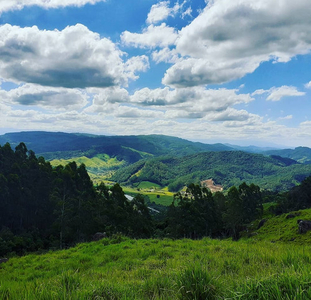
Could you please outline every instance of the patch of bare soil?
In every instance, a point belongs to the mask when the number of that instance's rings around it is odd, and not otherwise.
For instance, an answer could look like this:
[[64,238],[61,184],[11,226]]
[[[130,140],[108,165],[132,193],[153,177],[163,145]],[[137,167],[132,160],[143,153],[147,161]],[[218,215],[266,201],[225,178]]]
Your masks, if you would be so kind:
[[214,184],[216,183],[212,180],[214,179],[210,179],[202,181],[201,182],[201,186],[204,187],[208,188],[213,193],[219,191],[223,191],[223,187],[220,185]]

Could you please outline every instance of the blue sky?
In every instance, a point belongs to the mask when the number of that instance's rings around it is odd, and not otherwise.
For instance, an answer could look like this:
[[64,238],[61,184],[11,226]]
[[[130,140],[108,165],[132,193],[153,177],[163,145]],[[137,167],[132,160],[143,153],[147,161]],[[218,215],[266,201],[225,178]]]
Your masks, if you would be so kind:
[[13,0],[0,2],[0,133],[27,130],[38,130],[91,133],[109,135],[163,134],[210,143],[219,142],[249,145],[311,146],[311,7],[308,0],[289,1],[285,0],[199,0],[195,1],[115,0]]

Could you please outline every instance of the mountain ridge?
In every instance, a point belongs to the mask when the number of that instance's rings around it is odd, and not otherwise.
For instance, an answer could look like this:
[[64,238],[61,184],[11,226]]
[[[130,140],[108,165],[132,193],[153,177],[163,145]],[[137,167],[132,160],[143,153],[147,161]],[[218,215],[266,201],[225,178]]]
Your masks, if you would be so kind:
[[[249,151],[242,151],[224,144],[205,144],[198,142],[192,142],[181,138],[162,135],[150,135],[110,136],[59,132],[30,131],[26,132],[8,133],[0,136],[0,144],[10,143],[12,147],[17,146],[20,142],[24,142],[28,149],[50,161],[55,166],[59,164],[67,163],[74,160],[85,164],[88,171],[97,182],[107,178],[122,183],[137,183],[141,181],[149,181],[160,184],[162,186],[170,185],[171,190],[175,191],[192,181],[199,182],[203,180],[211,179],[227,188],[231,185],[238,185],[243,181],[252,181],[263,188],[281,190],[285,190],[300,182],[311,173],[311,149],[307,147],[298,147],[294,149],[283,149],[266,151],[266,148],[246,147]],[[208,162],[208,171],[202,157],[212,157]],[[265,169],[261,175],[258,173],[265,163]],[[233,161],[229,158],[239,157],[238,161]],[[147,165],[149,169],[146,173],[143,165]]]

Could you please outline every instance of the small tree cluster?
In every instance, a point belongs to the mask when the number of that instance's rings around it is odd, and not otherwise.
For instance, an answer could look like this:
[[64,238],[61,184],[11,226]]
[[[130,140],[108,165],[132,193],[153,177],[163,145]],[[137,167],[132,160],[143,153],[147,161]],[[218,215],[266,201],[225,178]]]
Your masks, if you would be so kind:
[[232,235],[236,240],[239,236],[239,232],[242,230],[244,225],[261,216],[262,212],[262,199],[259,187],[253,184],[249,185],[242,183],[239,188],[233,187],[229,189],[227,196],[220,192],[213,194],[205,187],[201,188],[199,185],[191,184],[188,187],[185,194],[179,193],[175,195],[174,201],[169,208],[167,216],[167,221],[168,225],[166,229],[169,236],[177,238],[183,237],[192,238],[200,238],[204,236],[208,236],[212,237],[224,235]]

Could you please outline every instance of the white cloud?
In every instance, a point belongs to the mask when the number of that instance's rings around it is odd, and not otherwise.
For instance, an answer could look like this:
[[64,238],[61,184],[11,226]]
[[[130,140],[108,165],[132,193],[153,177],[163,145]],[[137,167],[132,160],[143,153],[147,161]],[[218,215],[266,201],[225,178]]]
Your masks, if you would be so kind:
[[[170,8],[169,6],[170,2],[168,1],[162,1],[158,3],[153,5],[152,6],[150,11],[148,14],[146,22],[149,24],[155,24],[162,21],[166,19],[170,16],[174,17],[178,12],[182,11],[184,5],[185,5],[186,1],[185,1],[181,4],[180,5],[177,1],[174,6],[174,7]],[[191,8],[188,8],[186,11],[182,12],[182,18],[186,15],[191,15]]]
[[226,0],[209,1],[206,7],[192,23],[182,29],[176,42],[176,50],[185,60],[179,61],[167,71],[163,79],[164,84],[177,87],[201,85],[226,82],[243,77],[246,73],[252,73],[263,61],[286,62],[296,55],[309,53],[311,49],[311,20],[310,16],[311,10],[309,0],[298,0],[294,2],[285,0],[242,0],[238,1]]
[[185,118],[203,118],[211,112],[217,112],[217,113],[225,111],[230,107],[236,105],[236,104],[247,103],[253,100],[249,94],[237,94],[237,90],[220,89],[216,90],[211,89],[207,90],[202,87],[187,88],[171,90],[167,87],[162,89],[160,88],[152,90],[148,88],[146,88],[136,91],[130,98],[131,103],[141,106],[151,106],[161,110],[165,110],[168,117]]
[[87,107],[84,111],[86,113],[109,113],[113,111],[118,107],[118,103],[125,103],[129,102],[130,99],[127,90],[116,87],[111,87],[113,88],[101,89],[88,89],[88,92],[92,92],[94,93],[93,102],[91,106]]
[[171,90],[168,87],[155,89],[144,88],[135,92],[132,96],[124,89],[115,87],[106,89],[88,89],[87,91],[94,94],[92,104],[84,109],[83,112],[89,114],[99,114],[107,116],[148,119],[153,118],[175,118],[194,119],[203,118],[210,121],[226,121],[231,120],[240,121],[244,121],[248,116],[245,111],[239,111],[230,108],[236,104],[247,103],[253,100],[249,94],[237,94],[237,90],[229,90],[225,89],[213,90],[206,90],[200,87]]
[[56,8],[70,6],[75,6],[79,7],[83,6],[87,4],[94,4],[100,2],[104,2],[107,0],[47,0],[1,0],[0,3],[0,14],[5,11],[20,10],[26,6],[39,6],[45,8]]
[[[189,119],[187,115],[181,115],[182,111],[177,109],[175,113],[174,108],[167,113],[150,109],[128,106],[119,106],[123,103],[113,103],[112,110],[98,114],[93,114],[85,110],[81,112],[73,111],[53,113],[31,110],[14,110],[9,108],[4,112],[0,108],[0,120],[1,128],[21,128],[24,130],[51,130],[55,131],[76,132],[77,128],[82,132],[101,134],[123,135],[140,134],[162,134],[176,136],[188,139],[204,140],[207,142],[215,141],[228,142],[244,140],[245,144],[249,139],[249,143],[272,140],[276,143],[292,146],[295,145],[301,145],[310,146],[311,136],[311,122],[307,121],[300,124],[299,128],[290,128],[283,125],[279,125],[275,122],[264,122],[260,116],[251,114],[243,110],[238,110],[231,108],[219,112],[215,111],[208,112],[205,117],[199,119],[195,118]],[[179,118],[188,118],[187,123]]]
[[158,51],[154,51],[152,54],[152,59],[157,63],[163,62],[168,63],[177,63],[179,60],[180,59],[178,54],[175,49],[164,48]]
[[26,84],[19,87],[12,89],[8,91],[0,89],[0,97],[3,102],[11,105],[16,104],[24,106],[33,106],[42,107],[46,109],[70,109],[77,110],[83,108],[88,102],[88,95],[84,92],[80,90],[76,89],[57,88],[51,87],[44,87],[37,85],[30,84]]
[[268,98],[267,96],[266,100],[274,101],[278,101],[282,99],[284,97],[303,96],[307,93],[298,91],[296,87],[292,86],[282,86],[280,87],[273,87],[268,90],[259,89],[252,93],[252,96],[266,94],[268,94]]
[[257,115],[255,115],[250,113],[245,110],[239,110],[229,107],[226,110],[218,112],[208,115],[204,118],[210,121],[226,122],[224,124],[227,126],[229,122],[230,122],[232,126],[232,122],[235,122],[235,125],[238,126],[254,123],[258,123],[261,119],[262,118]]
[[140,77],[136,75],[135,76],[135,72],[146,72],[149,67],[149,59],[147,56],[143,55],[141,56],[136,56],[132,57],[126,61],[125,66],[125,71],[128,76],[129,79],[130,77],[133,81],[134,80]]
[[114,115],[119,118],[139,118],[146,119],[151,118],[155,119],[158,118],[163,117],[163,113],[158,111],[145,109],[144,110],[136,107],[121,106],[120,105],[114,114]]
[[310,89],[311,87],[311,81],[305,84],[306,89],[307,88]]
[[8,81],[12,81],[17,83],[26,82],[49,86],[60,86],[69,88],[102,87],[107,87],[122,84],[126,86],[129,79],[137,79],[135,72],[143,70],[142,63],[147,62],[144,56],[137,65],[138,59],[124,62],[121,57],[125,54],[116,47],[116,45],[107,38],[102,38],[96,33],[91,31],[86,27],[80,24],[73,26],[69,26],[61,31],[56,30],[52,31],[44,30],[39,30],[36,26],[23,28],[7,24],[0,27],[0,73],[2,78]]
[[164,22],[158,26],[150,25],[144,29],[142,33],[133,33],[126,31],[121,34],[121,40],[125,45],[142,48],[166,47],[170,45],[173,45],[178,35],[174,28],[167,26]]
[[171,9],[169,7],[169,1],[163,1],[153,5],[152,6],[147,18],[147,23],[151,24],[159,22],[166,19],[170,14],[171,13]]
[[252,61],[248,61],[241,59],[233,62],[224,60],[224,61],[211,60],[202,58],[188,58],[184,59],[179,59],[177,63],[167,70],[161,83],[175,87],[187,87],[218,83],[218,84],[227,82],[244,76],[245,72],[252,73],[260,64]]
[[270,89],[269,94],[269,95],[267,98],[267,100],[275,101],[279,101],[281,98],[291,96],[302,96],[306,94],[303,92],[299,92],[296,87],[290,86],[282,86],[282,87]]
[[284,117],[280,117],[279,120],[290,120],[294,117],[292,115],[288,115]]
[[191,7],[189,7],[182,13],[182,17],[183,19],[187,16],[192,17],[192,11]]
[[252,96],[259,95],[261,95],[269,92],[269,90],[259,89],[260,90],[256,90],[256,91],[252,93]]

